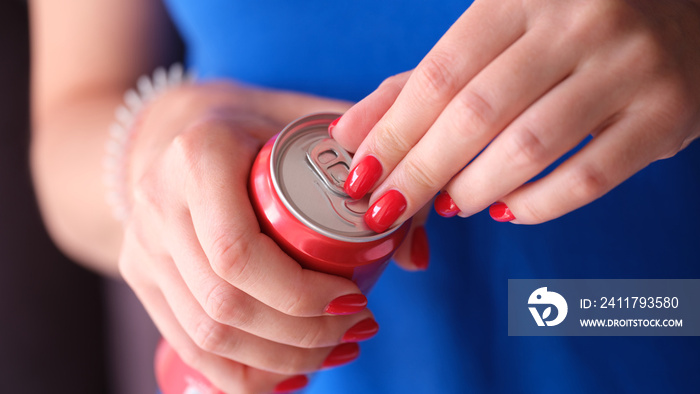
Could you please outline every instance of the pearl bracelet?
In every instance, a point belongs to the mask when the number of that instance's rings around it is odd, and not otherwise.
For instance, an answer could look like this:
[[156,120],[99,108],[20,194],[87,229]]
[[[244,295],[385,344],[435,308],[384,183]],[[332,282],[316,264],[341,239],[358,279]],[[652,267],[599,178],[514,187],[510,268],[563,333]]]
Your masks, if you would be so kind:
[[125,222],[131,211],[131,201],[129,197],[127,181],[128,175],[128,158],[136,128],[137,121],[147,105],[167,91],[177,87],[191,82],[194,78],[192,74],[185,72],[181,64],[177,63],[173,65],[167,70],[161,67],[155,70],[152,76],[145,75],[140,77],[137,82],[137,89],[129,89],[124,96],[124,104],[119,106],[115,112],[115,121],[109,126],[109,136],[106,146],[106,151],[103,162],[103,180],[107,190],[106,200],[111,208],[113,216],[120,222]]

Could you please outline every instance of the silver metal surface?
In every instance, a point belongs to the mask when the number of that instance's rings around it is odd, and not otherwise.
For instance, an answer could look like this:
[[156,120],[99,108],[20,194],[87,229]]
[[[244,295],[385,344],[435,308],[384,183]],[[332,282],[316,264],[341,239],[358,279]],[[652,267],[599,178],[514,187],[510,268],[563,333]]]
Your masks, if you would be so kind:
[[369,196],[359,200],[352,200],[342,189],[348,174],[352,156],[328,135],[328,125],[341,115],[332,113],[321,113],[307,116],[294,121],[280,133],[272,148],[270,174],[277,194],[292,214],[303,223],[314,230],[328,237],[348,242],[366,242],[385,237],[392,230],[378,235],[366,226],[363,217],[368,208]]

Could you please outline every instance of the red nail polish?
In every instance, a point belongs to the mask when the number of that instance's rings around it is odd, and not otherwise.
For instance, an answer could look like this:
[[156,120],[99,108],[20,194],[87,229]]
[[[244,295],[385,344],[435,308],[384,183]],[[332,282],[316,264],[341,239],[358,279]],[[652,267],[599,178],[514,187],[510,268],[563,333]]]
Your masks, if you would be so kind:
[[350,294],[341,296],[331,301],[325,309],[325,313],[336,315],[346,315],[359,312],[365,309],[367,305],[367,298],[362,294]]
[[340,117],[338,117],[338,118],[331,122],[328,127],[328,131],[329,137],[333,138],[332,137],[332,131],[335,126],[336,126],[340,119]]
[[441,216],[449,218],[454,216],[458,214],[460,210],[452,199],[447,192],[441,192],[437,197],[434,203],[434,207],[437,213]]
[[426,232],[424,227],[421,226],[414,229],[411,246],[410,253],[411,262],[420,270],[425,270],[428,268],[429,260],[429,244]]
[[285,393],[299,390],[307,386],[309,381],[308,377],[305,375],[298,375],[285,380],[278,384],[274,389],[273,393]]
[[379,327],[375,320],[371,318],[368,318],[359,322],[350,328],[343,336],[341,340],[343,342],[357,342],[361,341],[366,340],[374,336],[379,331]]
[[397,190],[390,190],[376,201],[364,215],[365,222],[374,232],[381,233],[387,230],[398,218],[405,210],[407,206],[406,198]]
[[382,168],[381,164],[376,157],[370,155],[362,159],[350,172],[344,185],[345,192],[353,199],[360,199],[365,195],[381,176],[382,172]]
[[341,344],[335,347],[328,356],[322,364],[321,368],[328,368],[346,364],[356,359],[359,355],[359,344],[352,342],[354,343],[349,343]]
[[509,222],[515,219],[515,217],[510,210],[505,204],[501,202],[497,202],[490,206],[489,211],[490,216],[495,220],[499,222]]

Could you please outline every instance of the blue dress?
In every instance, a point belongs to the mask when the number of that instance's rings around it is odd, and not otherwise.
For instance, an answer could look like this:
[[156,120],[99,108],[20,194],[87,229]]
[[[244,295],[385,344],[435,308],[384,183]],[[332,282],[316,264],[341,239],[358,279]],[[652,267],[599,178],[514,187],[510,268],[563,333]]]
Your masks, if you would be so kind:
[[[362,344],[360,358],[349,365],[316,374],[308,393],[486,393],[695,392],[700,385],[700,337],[509,337],[507,333],[507,279],[521,278],[699,278],[700,208],[700,143],[696,142],[673,158],[654,163],[594,203],[553,221],[533,227],[494,222],[484,211],[468,219],[431,217],[426,228],[431,244],[430,268],[424,273],[407,273],[391,265],[371,294],[369,303],[382,329],[376,337]],[[255,84],[358,101],[389,76],[413,68],[468,6],[470,1],[385,0],[323,1],[256,0],[252,1],[214,0],[203,1],[167,0],[169,9],[185,40],[189,65],[203,78],[227,77]]]

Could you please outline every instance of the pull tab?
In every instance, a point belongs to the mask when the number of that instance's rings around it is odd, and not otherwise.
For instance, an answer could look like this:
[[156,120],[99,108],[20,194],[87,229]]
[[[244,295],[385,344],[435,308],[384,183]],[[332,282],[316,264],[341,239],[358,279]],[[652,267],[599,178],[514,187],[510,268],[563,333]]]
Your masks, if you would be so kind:
[[347,197],[343,187],[349,172],[349,166],[352,159],[348,153],[334,140],[330,138],[324,138],[309,148],[306,155],[308,161],[316,173],[328,189],[341,196]]

